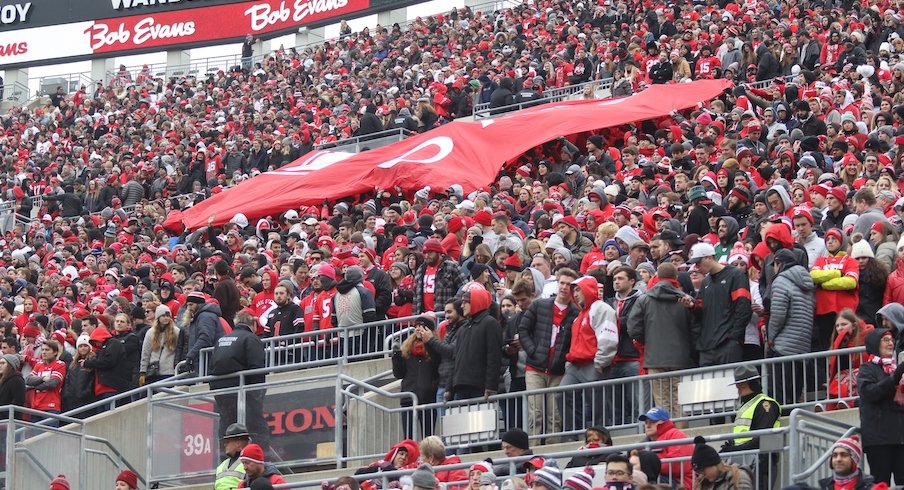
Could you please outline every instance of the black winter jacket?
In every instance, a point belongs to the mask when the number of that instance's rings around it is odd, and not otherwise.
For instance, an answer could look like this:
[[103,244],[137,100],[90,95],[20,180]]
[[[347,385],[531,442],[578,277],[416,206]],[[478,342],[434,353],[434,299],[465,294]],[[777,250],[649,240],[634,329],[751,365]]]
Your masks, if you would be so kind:
[[[251,330],[249,326],[239,323],[232,332],[221,337],[217,341],[211,360],[209,374],[218,376],[236,373],[243,371],[262,368],[266,366],[266,360],[263,342]],[[225,379],[210,381],[210,389],[215,389],[239,385],[239,377],[233,377]],[[249,384],[262,383],[266,380],[264,374],[246,377],[245,382]]]
[[[860,395],[860,407],[861,437],[864,449],[881,445],[904,445],[904,406],[898,405],[894,400],[895,392],[897,387],[892,375],[886,374],[880,365],[870,362],[863,362],[860,367],[857,382]],[[864,341],[867,352],[876,355],[879,350],[879,344],[882,337],[888,330],[884,329],[876,329],[867,334]]]
[[66,412],[88,404],[92,402],[94,398],[94,373],[90,370],[80,367],[73,369],[67,365],[67,371],[61,394],[62,411]]
[[435,401],[439,379],[438,368],[441,360],[432,356],[425,346],[425,356],[420,356],[410,353],[406,358],[400,350],[393,351],[392,360],[392,369],[394,377],[401,380],[401,391],[415,393],[419,404],[430,403]]
[[[0,384],[0,406],[10,405],[25,406],[25,399],[26,385],[23,377],[20,372],[15,372],[4,382]],[[21,421],[22,412],[16,412],[14,418]],[[8,412],[0,413],[0,419],[6,419]]]
[[97,374],[97,378],[100,383],[121,392],[128,391],[131,381],[131,370],[125,363],[125,348],[121,340],[111,337],[104,342],[94,358],[87,359],[83,365],[87,368],[92,368],[96,370]]
[[578,314],[578,310],[573,304],[569,303],[556,340],[553,359],[549,359],[550,345],[552,338],[552,326],[555,298],[546,298],[533,301],[523,315],[519,323],[519,338],[522,348],[527,355],[526,365],[532,368],[555,375],[565,374],[565,358],[571,337],[571,326]]
[[495,391],[498,389],[501,359],[502,337],[502,331],[498,321],[485,310],[467,319],[460,328],[457,337],[455,353],[455,368],[452,381],[453,392],[456,387],[469,387]]

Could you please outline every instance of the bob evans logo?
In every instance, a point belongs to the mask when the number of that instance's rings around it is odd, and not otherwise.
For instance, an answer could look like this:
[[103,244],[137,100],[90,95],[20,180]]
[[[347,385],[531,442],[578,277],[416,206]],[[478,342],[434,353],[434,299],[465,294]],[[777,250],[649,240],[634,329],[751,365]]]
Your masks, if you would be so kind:
[[270,4],[263,3],[252,6],[245,11],[245,15],[250,18],[252,31],[257,32],[272,26],[289,22],[299,22],[311,15],[320,14],[344,8],[348,5],[348,0],[295,0],[290,9],[283,0],[277,8],[272,8]]

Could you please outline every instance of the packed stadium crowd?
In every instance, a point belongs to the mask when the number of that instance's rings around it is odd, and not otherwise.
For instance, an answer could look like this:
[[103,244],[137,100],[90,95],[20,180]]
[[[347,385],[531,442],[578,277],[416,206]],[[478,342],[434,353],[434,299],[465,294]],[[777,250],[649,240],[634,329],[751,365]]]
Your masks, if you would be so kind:
[[[517,391],[866,345],[862,359],[834,363],[825,384],[841,398],[859,395],[864,445],[877,479],[888,481],[893,468],[904,468],[904,365],[895,358],[904,345],[904,24],[904,2],[611,2],[536,2],[492,12],[459,9],[398,25],[361,30],[314,46],[272,52],[249,68],[238,66],[200,77],[157,78],[146,68],[134,74],[123,68],[111,79],[69,94],[58,91],[43,108],[16,108],[1,116],[4,205],[26,218],[4,233],[0,272],[2,344],[0,401],[60,413],[175,374],[177,365],[196,371],[201,350],[238,329],[268,337],[420,315],[414,335],[393,347],[393,372],[421,400],[467,399]],[[713,101],[655,120],[566,136],[536,147],[503,166],[496,181],[468,193],[459,185],[407,193],[395,188],[252,220],[238,213],[225,226],[186,230],[162,226],[167,216],[247,179],[287,165],[319,145],[393,129],[423,132],[472,113],[475,103],[497,108],[539,99],[552,88],[612,77],[611,97],[627,97],[652,85],[724,77],[735,84]],[[523,422],[532,436],[562,429],[562,422],[531,405]],[[778,382],[769,394],[780,404],[797,402],[803,382]],[[652,392],[654,404],[676,414],[675,382]],[[588,419],[579,406],[565,407],[565,425],[619,422]],[[639,402],[619,418],[634,421],[645,407]]]

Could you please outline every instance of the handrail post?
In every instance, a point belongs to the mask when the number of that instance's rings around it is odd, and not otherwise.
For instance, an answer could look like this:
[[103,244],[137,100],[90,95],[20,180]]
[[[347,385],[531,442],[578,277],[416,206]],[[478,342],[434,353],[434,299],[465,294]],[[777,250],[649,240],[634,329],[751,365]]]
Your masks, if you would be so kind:
[[335,389],[335,428],[334,433],[335,435],[336,469],[342,469],[344,460],[344,435],[343,430],[345,415],[345,410],[343,406],[343,395],[342,391],[343,379],[344,356],[339,356],[337,367],[337,373]]

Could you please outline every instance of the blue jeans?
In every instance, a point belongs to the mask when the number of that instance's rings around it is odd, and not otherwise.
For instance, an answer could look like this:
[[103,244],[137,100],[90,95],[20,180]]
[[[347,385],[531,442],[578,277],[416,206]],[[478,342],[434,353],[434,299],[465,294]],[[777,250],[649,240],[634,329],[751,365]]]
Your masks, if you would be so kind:
[[650,395],[649,390],[645,390],[634,380],[629,379],[640,375],[639,361],[616,362],[604,370],[601,379],[621,379],[624,383],[604,388],[606,407],[604,420],[594,420],[595,423],[611,426],[631,425],[637,423],[640,414],[644,412],[651,403],[646,400]]

